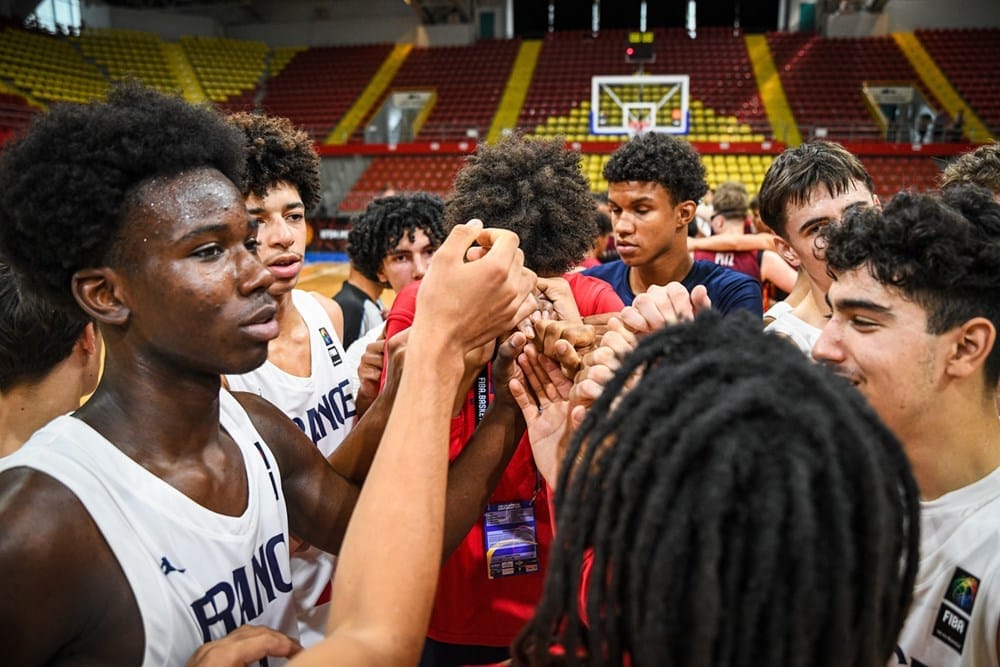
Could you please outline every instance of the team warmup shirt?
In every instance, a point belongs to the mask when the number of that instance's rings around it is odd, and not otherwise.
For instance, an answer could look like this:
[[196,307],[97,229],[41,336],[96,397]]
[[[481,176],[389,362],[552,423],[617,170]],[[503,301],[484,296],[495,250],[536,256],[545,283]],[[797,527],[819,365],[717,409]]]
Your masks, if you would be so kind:
[[[342,442],[353,426],[355,413],[353,378],[357,372],[345,361],[346,356],[327,313],[312,294],[302,290],[292,290],[293,303],[308,327],[310,338],[311,367],[309,378],[290,374],[268,361],[249,373],[225,376],[230,389],[257,394],[275,405],[294,421],[312,440],[324,457],[328,457]],[[299,629],[303,646],[309,646],[322,639],[325,634],[331,580],[335,567],[335,557],[313,546],[292,555],[291,562],[296,601],[299,607]]]
[[[736,310],[747,310],[761,318],[763,314],[762,296],[760,283],[746,275],[704,260],[695,260],[690,271],[681,282],[689,291],[698,285],[704,285],[707,289],[713,309],[723,314],[727,314]],[[624,303],[630,305],[636,296],[629,285],[628,275],[630,267],[621,260],[616,260],[584,271],[584,275],[600,278],[610,284]]]
[[921,533],[920,564],[911,607],[898,642],[896,654],[890,658],[888,665],[951,667],[980,667],[1000,664],[996,641],[1000,618],[1000,467],[981,480],[933,500],[921,502]]
[[[533,613],[541,594],[553,531],[548,488],[535,467],[528,438],[525,433],[488,502],[492,504],[533,499],[538,559],[537,572],[491,579],[487,575],[484,519],[480,518],[460,545],[442,567],[428,634],[434,640],[454,644],[490,646],[508,646]],[[620,311],[624,306],[611,287],[601,281],[577,272],[563,276],[569,283],[582,316]],[[470,391],[461,414],[452,420],[449,455],[453,461],[466,445],[477,425],[476,392]],[[419,281],[407,286],[397,295],[386,323],[386,339],[390,338],[412,324]]]
[[[35,433],[20,450],[0,460],[0,470],[26,466],[47,474],[68,488],[88,511],[121,566],[137,602],[145,638],[144,667],[185,665],[201,644],[223,637],[244,623],[267,626],[296,638],[297,633],[288,548],[287,514],[277,461],[236,399],[223,389],[220,393],[220,424],[241,450],[249,490],[246,508],[240,516],[221,515],[205,508],[141,466],[82,421],[71,416],[60,416]],[[269,665],[285,664],[272,658]]]

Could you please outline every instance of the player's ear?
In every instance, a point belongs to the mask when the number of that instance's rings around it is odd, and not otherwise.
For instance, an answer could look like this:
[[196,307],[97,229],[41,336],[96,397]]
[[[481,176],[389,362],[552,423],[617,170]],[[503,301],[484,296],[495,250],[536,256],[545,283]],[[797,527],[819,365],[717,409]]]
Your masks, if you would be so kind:
[[773,240],[774,238],[775,249],[782,258],[792,266],[796,268],[800,266],[801,262],[799,257],[795,250],[789,245],[787,241],[779,236],[774,235]]
[[80,269],[72,277],[72,289],[75,299],[87,315],[102,323],[121,326],[127,322],[130,315],[130,310],[121,297],[122,293],[121,276],[114,269],[107,267]]
[[953,337],[947,361],[946,371],[954,377],[963,377],[975,374],[983,368],[996,342],[996,329],[988,319],[983,317],[974,317],[955,328],[949,335]]
[[693,220],[697,211],[697,203],[691,200],[681,202],[677,205],[678,219],[679,226],[683,226],[686,228],[689,223]]

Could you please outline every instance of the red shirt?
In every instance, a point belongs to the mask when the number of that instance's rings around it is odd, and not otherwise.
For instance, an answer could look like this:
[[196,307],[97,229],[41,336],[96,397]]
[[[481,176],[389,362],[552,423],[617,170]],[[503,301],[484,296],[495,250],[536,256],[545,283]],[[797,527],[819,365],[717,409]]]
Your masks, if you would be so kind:
[[[435,640],[448,643],[494,646],[508,646],[531,616],[541,594],[553,531],[548,488],[537,472],[526,434],[522,439],[488,502],[493,503],[534,499],[534,506],[538,546],[539,572],[495,579],[488,579],[484,543],[484,528],[482,518],[472,528],[462,543],[442,567],[428,635]],[[569,283],[582,316],[621,311],[623,302],[605,281],[573,272],[564,276]],[[412,325],[419,280],[403,289],[396,297],[386,323],[386,339]],[[452,420],[449,454],[451,461],[461,452],[475,429],[474,392],[470,393],[461,414]]]

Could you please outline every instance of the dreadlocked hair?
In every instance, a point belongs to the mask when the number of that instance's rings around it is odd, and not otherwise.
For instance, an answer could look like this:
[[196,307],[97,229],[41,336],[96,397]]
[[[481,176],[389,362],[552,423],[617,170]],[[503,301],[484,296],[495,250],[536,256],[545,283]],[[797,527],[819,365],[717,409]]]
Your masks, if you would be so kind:
[[[762,333],[757,319],[706,313],[694,321],[650,334],[625,360],[572,439],[560,474],[555,537],[542,601],[513,646],[514,665],[753,666],[882,665],[892,653],[909,604],[918,562],[918,491],[900,444],[851,386],[822,367],[812,364],[781,338]],[[581,585],[581,567],[592,556],[590,579]]]
[[247,158],[246,183],[243,192],[245,196],[251,194],[263,199],[274,185],[283,182],[291,183],[297,189],[305,210],[310,211],[319,203],[321,189],[319,172],[320,160],[310,136],[304,131],[296,128],[289,119],[242,112],[238,112],[226,117],[229,122],[244,132],[248,154]]

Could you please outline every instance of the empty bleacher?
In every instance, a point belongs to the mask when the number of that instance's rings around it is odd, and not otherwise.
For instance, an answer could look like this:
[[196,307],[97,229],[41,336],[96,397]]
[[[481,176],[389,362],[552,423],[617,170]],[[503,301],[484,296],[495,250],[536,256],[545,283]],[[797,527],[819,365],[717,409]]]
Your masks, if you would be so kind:
[[[370,110],[372,116],[378,111],[387,95],[400,91],[428,90],[436,93],[436,100],[418,135],[418,139],[429,141],[448,141],[485,138],[506,85],[520,42],[515,40],[481,41],[465,46],[414,47],[379,101]],[[351,142],[358,143],[364,140],[364,126],[353,134]]]
[[945,75],[951,84],[985,124],[995,137],[1000,132],[1000,90],[994,78],[996,72],[1000,72],[1000,27],[971,29],[917,29],[914,33]]
[[166,92],[174,92],[179,88],[179,84],[171,72],[163,52],[161,39],[153,33],[132,30],[110,29],[88,29],[69,39],[76,43],[82,56],[104,70],[112,80],[116,81],[131,78],[140,80],[150,86]]
[[[729,28],[704,28],[699,30],[697,39],[692,41],[682,29],[656,29],[654,42],[655,62],[643,66],[643,73],[649,75],[686,74],[690,76],[691,139],[695,141],[761,141],[770,131],[742,36]],[[594,37],[590,31],[563,31],[546,35],[533,78],[518,124],[522,131],[543,136],[565,136],[571,140],[585,141],[620,140],[590,134],[589,119],[592,75],[633,75],[639,67],[624,60],[627,30],[604,30]]]
[[768,33],[767,38],[787,99],[804,138],[815,136],[817,127],[831,140],[880,140],[883,132],[866,104],[862,91],[866,82],[901,82],[917,86],[931,105],[939,109],[944,108],[923,85],[910,63],[890,36],[826,38],[804,33]]
[[33,97],[44,102],[62,101],[85,102],[105,96],[109,85],[107,78],[99,68],[83,59],[78,51],[64,38],[14,28],[7,26],[0,31],[0,78]]
[[267,113],[287,117],[311,134],[315,140],[322,142],[363,91],[392,49],[388,44],[373,45],[313,47],[294,54],[281,71],[269,79],[263,101],[263,108]]
[[361,211],[375,198],[379,196],[387,190],[392,190],[398,193],[424,191],[446,197],[451,189],[455,174],[464,162],[465,157],[461,155],[449,155],[445,156],[409,156],[375,157],[371,163],[339,206],[341,213],[349,214]]

